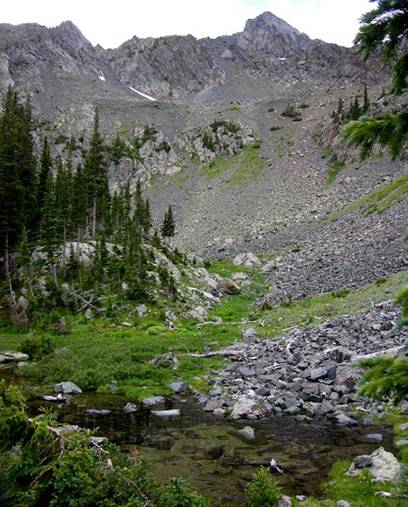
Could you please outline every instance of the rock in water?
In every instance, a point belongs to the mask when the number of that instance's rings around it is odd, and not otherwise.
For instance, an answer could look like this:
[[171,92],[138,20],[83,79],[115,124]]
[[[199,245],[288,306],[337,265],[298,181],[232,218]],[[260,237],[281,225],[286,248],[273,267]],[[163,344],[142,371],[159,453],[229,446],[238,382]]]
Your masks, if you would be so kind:
[[248,426],[247,426],[237,432],[244,438],[251,441],[255,439],[255,433],[252,427]]
[[54,385],[54,392],[58,393],[69,394],[82,394],[82,390],[79,386],[74,383],[70,381],[66,381],[68,382],[62,382]]
[[165,400],[163,396],[155,396],[151,397],[143,399],[143,405],[147,407],[152,407],[158,405],[164,404]]
[[110,410],[106,409],[88,409],[86,410],[86,414],[87,416],[96,417],[100,417],[109,415],[111,412]]
[[123,409],[123,412],[127,414],[131,414],[132,413],[137,412],[138,408],[135,404],[128,402]]
[[178,417],[181,415],[179,409],[170,409],[172,410],[168,410],[152,411],[151,413],[156,416],[158,417],[165,418],[173,418]]

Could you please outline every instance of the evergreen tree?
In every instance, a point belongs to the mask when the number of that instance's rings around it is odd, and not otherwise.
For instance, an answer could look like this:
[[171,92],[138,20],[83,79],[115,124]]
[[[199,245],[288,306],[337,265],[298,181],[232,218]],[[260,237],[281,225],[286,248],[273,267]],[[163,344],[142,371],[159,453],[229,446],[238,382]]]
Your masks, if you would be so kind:
[[148,235],[150,231],[152,224],[152,220],[150,208],[150,204],[148,199],[146,199],[144,206],[143,227],[143,228],[145,235]]
[[40,229],[41,235],[41,243],[48,256],[51,261],[55,259],[60,242],[60,238],[58,234],[59,229],[58,216],[56,193],[55,182],[53,174],[50,172],[48,176],[46,191],[44,198],[43,206],[41,212],[41,225]]
[[362,111],[365,115],[369,110],[370,106],[370,103],[368,93],[368,89],[367,84],[365,84],[364,89],[364,99]]
[[145,215],[145,204],[142,193],[142,186],[139,178],[136,185],[135,198],[135,205],[134,220],[137,225],[141,228],[143,228],[143,226]]
[[104,155],[104,149],[103,140],[99,128],[99,113],[96,107],[95,112],[93,130],[88,151],[85,158],[85,175],[87,186],[87,209],[90,214],[91,232],[91,237],[95,238],[98,226],[103,226],[107,222],[110,209],[110,198],[107,174],[107,167]]
[[71,228],[75,237],[79,233],[77,232],[85,229],[88,208],[87,207],[88,200],[87,199],[87,192],[85,175],[81,165],[79,164],[75,172],[72,177],[71,209]]
[[36,176],[36,161],[34,153],[33,138],[32,132],[33,128],[32,111],[29,97],[24,105],[18,104],[18,116],[17,120],[18,124],[18,133],[19,137],[18,142],[19,147],[18,154],[19,177],[24,190],[23,198],[21,204],[24,221],[24,225],[31,233],[35,227],[35,222],[36,200],[35,196]]
[[3,259],[2,273],[8,276],[10,272],[10,254],[19,242],[25,221],[22,204],[25,200],[26,190],[21,178],[21,173],[19,165],[19,120],[18,116],[19,112],[17,93],[9,87],[3,102],[3,113],[0,117],[0,255]]
[[175,223],[171,206],[169,205],[168,211],[165,213],[162,226],[161,229],[162,237],[165,238],[169,239],[175,235]]
[[52,169],[52,160],[51,156],[50,147],[46,136],[43,141],[41,152],[40,161],[40,166],[38,182],[37,195],[37,217],[38,223],[40,220],[40,215],[44,204],[45,194],[46,196],[48,178],[49,174]]
[[[408,5],[407,1],[385,0],[379,0],[375,9],[366,13],[362,18],[362,24],[355,41],[358,50],[366,60],[376,49],[380,51],[383,62],[393,64],[392,92],[398,95],[403,93],[408,87],[407,77],[408,73],[408,47],[406,43],[406,34],[408,30]],[[408,113],[403,110],[396,113],[374,118],[367,118],[349,123],[343,130],[345,139],[351,143],[361,147],[361,157],[367,157],[376,142],[388,148],[393,159],[399,155],[406,144],[408,139]]]

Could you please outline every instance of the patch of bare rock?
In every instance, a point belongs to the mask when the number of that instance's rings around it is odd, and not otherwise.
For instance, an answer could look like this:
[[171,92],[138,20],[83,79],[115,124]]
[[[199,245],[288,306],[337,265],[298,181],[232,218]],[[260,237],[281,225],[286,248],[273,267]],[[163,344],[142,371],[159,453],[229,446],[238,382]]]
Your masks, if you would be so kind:
[[363,371],[357,366],[363,356],[375,355],[383,352],[388,355],[407,355],[407,347],[403,344],[407,333],[395,325],[400,317],[400,309],[392,302],[383,302],[356,316],[345,316],[312,328],[292,329],[282,336],[271,339],[261,339],[253,332],[244,332],[245,340],[234,344],[223,352],[233,361],[212,379],[212,389],[208,395],[199,395],[199,402],[204,405],[204,410],[219,415],[221,411],[235,419],[257,419],[276,414],[294,415],[300,420],[313,417],[328,418],[340,425],[351,426],[357,424],[355,413],[381,416],[383,406],[368,399],[359,397],[357,393],[357,384]]

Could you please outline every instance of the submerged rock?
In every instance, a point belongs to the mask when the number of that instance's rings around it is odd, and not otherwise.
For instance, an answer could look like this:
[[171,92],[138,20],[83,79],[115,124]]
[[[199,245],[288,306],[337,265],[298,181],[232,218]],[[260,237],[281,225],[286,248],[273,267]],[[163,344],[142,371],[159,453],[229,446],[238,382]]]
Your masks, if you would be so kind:
[[88,409],[86,410],[86,414],[87,416],[96,417],[100,417],[109,415],[111,412],[110,410],[106,409]]

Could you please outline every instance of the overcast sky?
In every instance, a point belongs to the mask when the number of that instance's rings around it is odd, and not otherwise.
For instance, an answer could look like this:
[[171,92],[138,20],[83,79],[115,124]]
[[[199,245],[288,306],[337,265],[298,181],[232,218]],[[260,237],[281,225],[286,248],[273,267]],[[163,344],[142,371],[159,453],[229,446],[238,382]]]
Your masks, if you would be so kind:
[[105,48],[116,47],[133,36],[144,37],[177,34],[182,35],[190,33],[198,37],[225,35],[234,33],[242,30],[247,19],[255,17],[265,11],[270,11],[284,19],[296,28],[313,38],[319,38],[325,41],[350,46],[358,29],[360,15],[374,7],[368,0],[145,0],[9,0],[2,5],[0,12],[0,22],[13,23],[35,22],[48,26],[55,26],[65,20],[72,20],[93,44],[99,43]]

